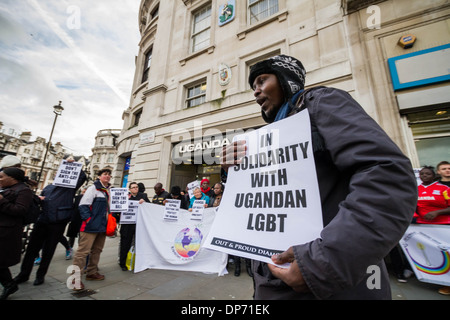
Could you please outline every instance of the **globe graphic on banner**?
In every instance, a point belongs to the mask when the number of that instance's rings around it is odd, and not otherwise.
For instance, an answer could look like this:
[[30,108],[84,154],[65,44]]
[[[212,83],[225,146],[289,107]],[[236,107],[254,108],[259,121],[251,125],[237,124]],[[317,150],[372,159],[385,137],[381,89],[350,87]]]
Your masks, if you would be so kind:
[[184,228],[184,229],[180,231],[177,235],[175,239],[175,244],[174,246],[176,251],[181,257],[190,258],[196,255],[200,248],[203,236],[200,231],[200,230],[196,228],[192,231],[188,228]]

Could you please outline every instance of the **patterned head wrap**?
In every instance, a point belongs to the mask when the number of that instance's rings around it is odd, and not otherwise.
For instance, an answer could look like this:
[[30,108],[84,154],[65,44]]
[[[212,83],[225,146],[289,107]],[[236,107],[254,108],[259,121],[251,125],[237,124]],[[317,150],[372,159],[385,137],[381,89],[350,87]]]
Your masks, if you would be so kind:
[[262,74],[274,74],[276,75],[284,93],[286,101],[290,101],[293,95],[304,88],[306,72],[301,62],[296,58],[284,55],[278,55],[257,63],[251,67],[249,78],[250,87],[253,87],[253,83],[256,78],[257,77]]

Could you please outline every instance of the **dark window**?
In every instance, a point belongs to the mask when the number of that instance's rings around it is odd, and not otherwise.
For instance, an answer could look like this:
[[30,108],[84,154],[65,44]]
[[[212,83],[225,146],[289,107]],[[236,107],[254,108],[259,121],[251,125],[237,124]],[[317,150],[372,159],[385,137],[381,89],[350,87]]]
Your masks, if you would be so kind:
[[147,81],[148,80],[149,72],[151,64],[152,56],[152,50],[150,50],[146,55],[145,57],[144,68],[143,72],[142,83]]
[[137,111],[134,115],[134,121],[133,125],[136,126],[138,125],[142,114],[142,110]]
[[159,15],[159,5],[157,5],[155,9],[150,13],[150,18],[153,19]]

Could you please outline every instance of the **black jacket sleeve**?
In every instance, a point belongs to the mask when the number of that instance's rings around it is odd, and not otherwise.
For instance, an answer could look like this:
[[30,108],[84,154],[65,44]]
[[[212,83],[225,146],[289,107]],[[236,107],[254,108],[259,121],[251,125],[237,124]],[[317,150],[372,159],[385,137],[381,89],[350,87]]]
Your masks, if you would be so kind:
[[15,220],[22,220],[25,216],[29,209],[32,202],[33,194],[31,190],[23,183],[19,182],[19,183],[8,189],[3,193],[3,197],[0,200],[0,226],[10,226],[15,224]]

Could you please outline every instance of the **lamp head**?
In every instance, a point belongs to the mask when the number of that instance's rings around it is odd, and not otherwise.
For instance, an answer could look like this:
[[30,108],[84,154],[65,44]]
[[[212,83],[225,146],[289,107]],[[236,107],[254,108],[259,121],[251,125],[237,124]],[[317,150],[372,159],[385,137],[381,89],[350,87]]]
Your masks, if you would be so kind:
[[54,113],[58,115],[61,115],[63,110],[65,109],[61,106],[61,101],[59,101],[59,105],[56,105],[52,108],[54,108]]

